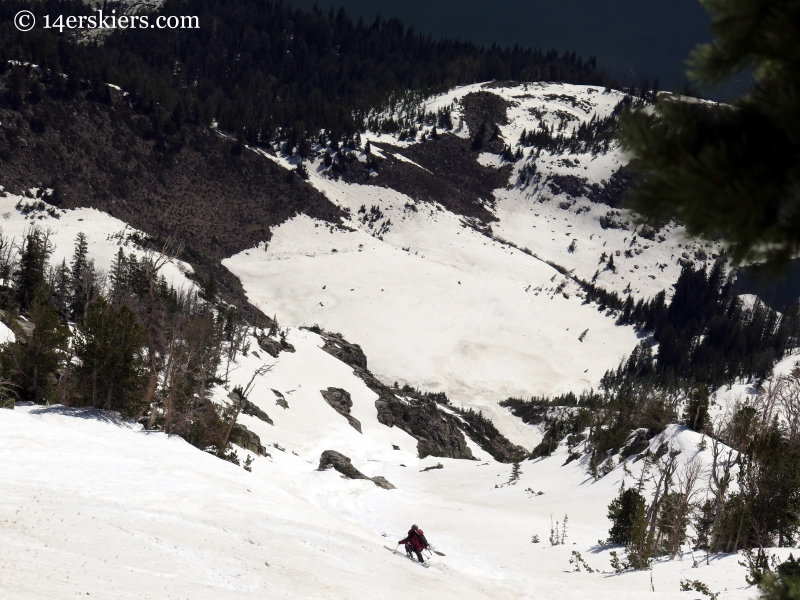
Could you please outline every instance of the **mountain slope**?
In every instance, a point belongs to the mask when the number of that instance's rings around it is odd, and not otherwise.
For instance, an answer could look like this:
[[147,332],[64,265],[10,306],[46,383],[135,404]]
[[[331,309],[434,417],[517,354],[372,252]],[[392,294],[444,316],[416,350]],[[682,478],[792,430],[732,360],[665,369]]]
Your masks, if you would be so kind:
[[[486,411],[511,440],[529,448],[537,441],[496,403],[510,396],[547,395],[596,387],[605,370],[616,367],[640,340],[634,329],[617,325],[615,315],[585,301],[584,281],[613,292],[647,298],[671,286],[688,260],[709,265],[719,248],[704,250],[684,239],[682,230],[671,224],[659,232],[634,231],[633,215],[592,198],[607,194],[626,159],[614,145],[600,151],[530,150],[509,160],[487,150],[513,146],[525,130],[562,127],[567,143],[580,125],[609,118],[625,96],[619,92],[562,84],[532,84],[509,87],[489,84],[458,88],[425,104],[425,113],[448,110],[455,129],[436,138],[431,123],[421,123],[414,142],[397,135],[369,135],[371,155],[362,150],[342,150],[329,167],[322,147],[308,162],[309,181],[348,216],[344,230],[300,216],[274,229],[271,240],[222,261],[241,280],[251,302],[283,322],[318,324],[364,346],[375,373],[385,381],[409,383],[430,391],[443,391],[460,404]],[[454,188],[467,163],[496,175],[482,178],[483,189],[465,182],[463,189]],[[481,134],[469,129],[485,125],[485,146],[478,150],[467,141]],[[272,159],[291,169],[300,157],[284,155]],[[440,181],[441,203],[429,192],[432,181]],[[599,259],[612,254],[617,266],[611,268]],[[534,165],[535,176],[531,180],[519,175]],[[606,224],[613,210],[613,227]],[[501,188],[485,188],[492,181]]]
[[[653,573],[634,572],[615,577],[609,565],[611,547],[596,544],[607,535],[606,507],[624,479],[629,486],[636,482],[643,462],[632,458],[598,481],[587,478],[585,459],[562,466],[570,449],[563,442],[551,457],[523,464],[517,481],[508,466],[495,463],[469,441],[480,461],[416,458],[412,437],[377,423],[374,396],[349,368],[322,350],[323,341],[313,332],[292,329],[287,338],[297,351],[266,361],[273,370],[256,378],[250,400],[273,419],[274,426],[249,416],[242,417],[267,446],[267,457],[239,449],[240,457],[253,456],[252,473],[201,452],[177,438],[143,430],[106,412],[53,406],[18,406],[15,411],[0,410],[0,454],[5,462],[0,481],[7,492],[0,501],[0,592],[7,598],[58,598],[74,594],[116,598],[177,597],[206,598],[280,597],[401,598],[421,588],[443,597],[486,598],[639,598],[644,591],[656,598],[682,598],[678,583],[685,578],[704,581],[725,600],[751,598],[737,555],[717,558],[706,566],[703,555],[686,549],[684,560],[656,562]],[[432,556],[427,572],[382,548],[393,547],[413,521],[419,524],[433,544],[447,556]],[[344,453],[367,476],[382,475],[397,488],[388,491],[368,481],[347,479],[332,470],[317,471],[321,451],[331,449]],[[675,426],[651,442],[653,451],[664,442],[679,452],[680,463],[708,459],[709,450],[699,450],[700,435]],[[349,391],[364,432],[360,433],[327,404],[318,390],[336,386]],[[265,362],[252,352],[238,358],[232,384],[247,382],[253,368]],[[569,521],[563,544],[550,545],[546,539],[555,519],[562,523],[566,512]],[[573,551],[578,551],[596,573],[574,573]],[[278,406],[275,390],[279,391],[289,407]]]

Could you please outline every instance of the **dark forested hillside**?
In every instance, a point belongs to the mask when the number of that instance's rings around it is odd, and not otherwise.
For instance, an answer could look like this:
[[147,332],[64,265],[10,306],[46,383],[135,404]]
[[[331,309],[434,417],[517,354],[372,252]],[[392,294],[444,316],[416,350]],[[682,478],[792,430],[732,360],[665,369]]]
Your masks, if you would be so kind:
[[152,136],[181,127],[185,122],[208,125],[213,121],[251,143],[264,142],[277,138],[294,140],[317,136],[323,128],[335,141],[364,129],[368,112],[412,91],[420,93],[438,92],[454,85],[497,79],[557,81],[603,85],[613,84],[608,76],[595,69],[595,58],[584,59],[573,52],[542,51],[537,49],[480,48],[469,42],[433,39],[406,28],[398,19],[354,23],[344,12],[302,11],[280,2],[249,0],[167,0],[161,10],[162,14],[199,16],[200,29],[176,30],[117,30],[106,38],[95,38],[95,42],[76,44],[72,38],[40,29],[21,34],[12,26],[12,16],[24,5],[37,14],[90,14],[82,3],[45,1],[32,3],[6,2],[0,8],[0,58],[31,61],[55,72],[67,73],[64,93],[73,94],[81,81],[114,83],[131,93],[135,105],[151,116]]

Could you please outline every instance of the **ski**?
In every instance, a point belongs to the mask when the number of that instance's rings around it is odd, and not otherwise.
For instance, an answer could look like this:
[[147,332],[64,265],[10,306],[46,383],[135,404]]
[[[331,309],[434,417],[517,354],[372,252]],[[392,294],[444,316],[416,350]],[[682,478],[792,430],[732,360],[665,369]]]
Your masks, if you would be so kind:
[[407,556],[406,554],[402,553],[395,549],[393,549],[387,546],[383,546],[388,550],[394,554],[401,556],[422,567],[427,569],[430,566],[425,563],[421,563],[416,560],[412,557]]

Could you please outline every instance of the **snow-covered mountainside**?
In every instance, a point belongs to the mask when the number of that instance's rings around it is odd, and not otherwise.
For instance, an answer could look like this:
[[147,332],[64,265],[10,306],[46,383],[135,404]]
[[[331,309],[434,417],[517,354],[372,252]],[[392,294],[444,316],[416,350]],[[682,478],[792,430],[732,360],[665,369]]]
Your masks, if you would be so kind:
[[[244,414],[243,422],[261,437],[267,456],[240,449],[240,458],[253,455],[252,473],[199,451],[177,438],[145,430],[98,410],[26,405],[0,412],[0,486],[0,595],[4,598],[64,598],[78,595],[105,598],[403,598],[416,589],[438,597],[489,598],[677,598],[692,597],[678,590],[682,579],[701,580],[724,600],[753,598],[737,556],[714,556],[707,565],[704,554],[686,548],[682,560],[656,562],[652,571],[615,574],[609,565],[612,547],[598,544],[609,532],[606,508],[624,480],[629,487],[638,480],[644,462],[633,456],[598,481],[586,475],[585,459],[564,464],[570,450],[564,442],[551,457],[523,464],[517,480],[510,465],[497,464],[472,442],[468,442],[479,461],[416,457],[416,440],[402,431],[377,423],[374,395],[348,366],[322,350],[323,340],[312,331],[292,329],[287,338],[296,351],[265,359],[252,351],[238,359],[231,384],[245,384],[255,369],[267,362],[273,369],[257,377],[250,399],[274,424]],[[650,442],[653,452],[663,445],[678,453],[679,464],[708,463],[710,450],[701,448],[701,435],[675,426]],[[395,547],[412,523],[418,523],[441,555],[432,555],[426,570],[383,549]],[[321,452],[340,451],[367,477],[382,476],[396,488],[387,490],[368,480],[349,480],[333,470],[318,471]],[[360,432],[324,400],[320,391],[332,387],[347,390],[352,398],[351,415],[361,422]],[[575,572],[575,551],[594,572]],[[555,546],[548,539],[556,526],[560,532]]]
[[[96,268],[108,274],[118,249],[123,248],[125,253],[140,258],[146,254],[138,242],[147,237],[124,222],[98,210],[87,208],[68,210],[59,209],[35,198],[40,191],[35,188],[30,190],[31,197],[20,196],[3,191],[0,185],[0,232],[16,245],[20,244],[31,227],[38,227],[45,232],[53,250],[49,261],[56,266],[64,262],[69,266],[78,234],[83,233],[87,239],[88,256]],[[195,285],[187,276],[192,273],[192,266],[182,261],[174,261],[165,265],[162,274],[170,285],[178,289],[190,289]],[[52,190],[43,190],[45,199]]]
[[[424,111],[439,117],[386,133],[365,135],[359,147],[335,152],[317,145],[298,173],[309,172],[308,197],[325,199],[320,220],[286,202],[259,243],[221,261],[240,280],[250,302],[278,323],[246,323],[234,357],[220,367],[211,400],[219,407],[231,407],[237,387],[248,391],[235,440],[240,466],[107,411],[51,405],[19,405],[0,412],[0,593],[1,598],[404,598],[417,593],[443,598],[697,598],[681,589],[681,581],[701,581],[722,600],[746,600],[757,596],[737,555],[707,555],[686,542],[676,560],[656,559],[651,570],[615,572],[609,536],[608,506],[623,485],[653,492],[651,453],[662,463],[674,459],[680,477],[696,464],[702,481],[708,480],[711,451],[705,436],[675,424],[633,450],[604,456],[604,475],[590,476],[588,431],[562,439],[550,456],[515,463],[541,442],[545,428],[527,425],[498,404],[506,398],[596,389],[603,374],[631,353],[644,336],[586,295],[603,290],[644,300],[672,287],[684,264],[711,264],[721,249],[686,240],[680,227],[643,228],[618,204],[631,176],[618,170],[628,161],[614,144],[604,145],[601,126],[625,97],[616,91],[560,84],[477,85],[460,88],[426,102]],[[19,243],[31,225],[39,225],[53,243],[51,266],[70,260],[78,232],[85,233],[94,267],[108,272],[118,248],[141,257],[144,233],[99,210],[57,209],[33,197],[51,194],[34,188],[29,195],[0,194],[1,232]],[[391,552],[413,522],[419,524],[436,549],[426,570]],[[297,183],[299,156],[286,148],[248,149],[289,187]],[[176,261],[160,271],[176,289],[196,286],[193,265]],[[743,384],[717,391],[713,410],[720,414],[757,391]],[[552,149],[533,150],[524,137],[545,130]],[[226,223],[229,249],[239,226],[256,240],[264,229]],[[0,323],[0,344],[14,340],[14,333]],[[204,238],[212,239],[213,223],[203,211]],[[795,367],[791,356],[776,368],[776,377]],[[469,409],[480,410],[500,431],[494,432]],[[401,111],[378,115],[402,123]],[[558,145],[586,137],[569,151]],[[772,552],[785,559],[788,548]]]
[[[596,305],[584,302],[584,292],[573,277],[611,291],[647,298],[671,286],[688,260],[701,264],[715,259],[718,251],[685,240],[681,229],[673,226],[643,234],[630,214],[603,203],[615,188],[612,181],[626,160],[615,145],[595,153],[541,152],[538,157],[527,148],[522,159],[507,162],[495,153],[463,151],[468,160],[507,170],[507,184],[481,200],[488,216],[483,221],[450,211],[441,203],[420,201],[390,187],[388,167],[412,164],[407,179],[442,176],[431,169],[448,169],[425,152],[447,141],[419,141],[435,127],[425,124],[414,143],[386,135],[369,137],[372,152],[389,164],[372,171],[365,183],[349,183],[325,165],[323,150],[307,164],[311,183],[350,215],[340,228],[301,215],[273,229],[271,240],[222,262],[241,279],[251,302],[282,322],[322,325],[363,346],[378,377],[447,393],[451,399],[491,414],[508,436],[515,436],[514,426],[495,405],[507,397],[558,393],[596,387],[602,374],[628,354],[638,341],[632,328],[618,326],[613,316],[598,312]],[[503,143],[514,149],[523,131],[531,132],[545,126],[568,137],[582,124],[607,118],[624,96],[620,92],[561,84],[532,84],[507,88],[484,84],[459,88],[425,105],[425,112],[450,111],[457,137],[470,138],[464,99],[479,93],[492,95],[503,107],[496,119]],[[351,153],[364,164],[370,158],[363,149]],[[426,166],[412,161],[413,154],[432,159]],[[283,155],[282,164],[295,165],[300,158]],[[528,446],[530,441],[516,435],[512,441]]]

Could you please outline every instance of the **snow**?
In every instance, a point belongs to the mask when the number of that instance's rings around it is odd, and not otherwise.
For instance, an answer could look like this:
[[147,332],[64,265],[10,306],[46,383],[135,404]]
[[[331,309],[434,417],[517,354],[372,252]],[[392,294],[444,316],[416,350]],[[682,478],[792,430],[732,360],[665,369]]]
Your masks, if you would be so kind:
[[[563,295],[555,290],[566,279],[548,265],[517,250],[503,246],[462,225],[457,215],[421,204],[416,212],[404,208],[409,199],[391,190],[324,181],[318,181],[328,195],[356,212],[361,204],[378,206],[393,224],[381,239],[371,236],[369,226],[352,219],[353,231],[335,229],[301,215],[273,229],[269,247],[240,253],[222,263],[241,279],[250,301],[285,325],[317,324],[361,345],[368,357],[370,369],[384,381],[406,383],[428,390],[445,391],[452,400],[486,411],[496,422],[514,423],[501,430],[523,446],[532,448],[538,440],[519,431],[517,420],[496,404],[509,396],[556,393],[595,386],[605,371],[615,366],[638,343],[634,329],[620,326],[578,296],[576,286],[567,280]],[[583,342],[577,338],[588,329]]]
[[[2,192],[0,196],[0,231],[19,245],[30,227],[36,225],[49,234],[49,239],[53,245],[53,252],[50,258],[50,266],[58,266],[64,260],[68,266],[73,256],[78,233],[83,232],[87,238],[89,258],[94,261],[96,267],[108,273],[119,248],[123,247],[126,255],[135,254],[140,260],[146,253],[129,239],[134,234],[145,236],[122,221],[96,209],[82,208],[62,210],[46,204],[48,211],[34,210],[25,216],[19,208],[36,205],[40,200]],[[167,282],[177,289],[194,287],[194,283],[186,275],[193,272],[190,265],[181,261],[165,264],[161,271]],[[34,188],[30,192],[35,195],[38,190]]]
[[[494,240],[472,229],[464,219],[435,204],[419,203],[393,189],[369,185],[349,184],[326,177],[320,159],[309,160],[310,183],[350,214],[339,229],[301,215],[272,229],[270,244],[242,252],[222,262],[241,279],[250,301],[288,325],[317,324],[363,346],[372,371],[385,382],[407,383],[429,391],[445,391],[453,401],[485,411],[511,440],[531,449],[539,440],[496,404],[511,396],[549,395],[595,387],[606,370],[617,366],[639,341],[632,328],[616,326],[616,316],[584,303],[579,286],[544,262],[554,263],[580,279],[634,298],[648,298],[665,289],[669,295],[685,261],[710,265],[720,249],[687,241],[682,228],[670,223],[651,241],[636,234],[634,217],[622,209],[618,220],[629,222],[628,230],[601,227],[600,220],[610,209],[607,205],[552,192],[543,180],[523,187],[516,183],[521,164],[535,160],[540,174],[577,175],[589,184],[602,182],[628,160],[614,145],[607,154],[549,155],[517,162],[508,186],[494,191],[494,198],[485,206],[499,219],[491,224]],[[599,88],[561,84],[530,84],[506,88],[476,84],[455,89],[425,102],[426,112],[454,105],[453,122],[458,123],[459,100],[469,93],[486,89],[509,101],[508,123],[500,128],[505,141],[513,147],[523,130],[531,131],[546,122],[552,128],[569,117],[567,132],[593,117],[607,117],[624,95]],[[500,157],[483,152],[476,159],[485,166],[501,166]],[[269,158],[288,168],[298,159],[280,154]],[[603,252],[614,256],[615,271],[599,261]],[[369,138],[402,146],[396,139],[386,135]],[[372,206],[381,210],[377,221],[369,217]]]
[[[638,599],[646,592],[654,598],[686,598],[679,590],[680,579],[701,579],[726,600],[754,598],[755,590],[746,585],[738,556],[716,556],[706,566],[704,554],[687,551],[679,560],[655,563],[652,594],[649,572],[614,574],[609,565],[611,547],[597,545],[607,534],[606,508],[625,477],[629,486],[638,476],[636,462],[627,478],[620,467],[594,483],[578,460],[562,467],[568,450],[561,445],[552,457],[522,464],[520,480],[509,486],[510,466],[493,462],[415,458],[407,434],[376,424],[373,395],[340,363],[320,350],[320,339],[309,331],[290,331],[296,354],[283,353],[250,398],[275,419],[275,427],[261,423],[285,452],[269,446],[271,457],[256,457],[252,473],[193,448],[180,439],[146,431],[99,410],[35,406],[0,411],[0,486],[0,596],[11,599],[60,598],[76,595],[106,598],[405,598],[415,590],[446,598],[563,598]],[[394,547],[413,521],[446,557],[432,556],[425,571],[382,548]],[[386,491],[367,481],[346,480],[333,471],[316,472],[320,449],[342,450],[365,475],[382,474],[398,488]],[[361,435],[325,404],[317,390],[332,385],[344,386],[353,396],[355,414],[365,427]],[[674,425],[664,435],[689,460],[696,454],[699,435]],[[552,519],[562,521],[565,513],[569,520],[565,544],[551,547],[547,541]],[[574,573],[568,560],[576,550],[597,573]],[[276,408],[269,386],[283,389],[291,408]],[[240,379],[260,361],[250,353],[237,367]],[[439,462],[445,468],[420,472]],[[401,451],[392,450],[389,441],[401,445]]]
[[[377,422],[376,395],[347,366],[323,351],[321,337],[297,326],[317,324],[363,346],[371,370],[383,380],[447,393],[454,403],[482,410],[509,439],[531,450],[541,439],[541,429],[525,425],[497,403],[510,396],[549,395],[592,387],[640,341],[635,331],[582,300],[580,287],[544,261],[551,261],[590,281],[604,252],[614,252],[618,272],[600,271],[597,285],[643,298],[669,288],[680,272],[680,259],[697,261],[698,248],[674,224],[660,231],[664,241],[633,240],[634,231],[599,226],[609,207],[551,192],[543,183],[517,185],[518,162],[507,187],[496,191],[487,206],[497,217],[491,239],[437,204],[418,203],[392,189],[339,182],[320,176],[311,160],[311,183],[350,214],[339,227],[300,215],[272,229],[272,240],[223,261],[241,280],[251,302],[279,320],[295,350],[270,358],[251,335],[249,348],[232,363],[227,388],[215,388],[214,401],[227,404],[228,389],[249,383],[253,371],[266,364],[270,370],[254,379],[249,399],[272,418],[273,425],[243,414],[239,421],[259,436],[270,455],[264,458],[238,448],[240,458],[255,458],[251,473],[161,433],[148,432],[110,413],[57,406],[18,406],[0,414],[0,598],[18,599],[87,596],[106,598],[404,598],[421,592],[443,598],[505,598],[695,599],[679,589],[681,579],[702,580],[724,600],[756,598],[736,555],[706,556],[687,547],[676,561],[657,560],[652,572],[614,573],[609,564],[607,506],[622,485],[638,481],[644,461],[628,460],[597,481],[587,474],[587,457],[565,464],[569,450],[563,442],[550,457],[522,463],[519,481],[511,481],[511,466],[494,462],[473,440],[466,440],[477,461],[417,457],[415,438]],[[456,104],[451,118],[459,123],[458,100],[471,91],[490,90],[513,103],[501,135],[513,146],[522,130],[569,118],[569,127],[611,111],[621,96],[595,88],[549,84],[503,88],[474,84],[426,101],[426,111]],[[26,217],[15,207],[37,201],[5,193],[0,199],[2,233],[18,240],[34,222],[51,231],[54,264],[71,258],[77,233],[85,232],[94,264],[107,271],[119,246],[143,254],[128,239],[134,229],[95,209],[35,211]],[[627,159],[614,148],[606,154],[563,157],[542,153],[536,161],[540,174],[580,175],[590,184],[605,181]],[[402,538],[411,523],[418,523],[445,557],[433,556],[427,571],[384,550]],[[699,434],[673,424],[650,442],[653,451],[663,443],[678,451],[681,468],[695,459],[707,468],[711,453]],[[385,490],[366,480],[347,480],[334,471],[316,471],[324,450],[343,452],[367,477],[383,476],[398,489]],[[329,387],[346,389],[353,402],[351,414],[362,423],[360,434],[319,393]],[[715,392],[716,412],[755,390],[743,383]],[[177,287],[190,285],[188,264],[166,266],[165,275]],[[569,519],[565,545],[549,545],[551,524]],[[574,573],[569,561],[574,550],[598,573]],[[792,371],[796,355],[776,366],[776,375]],[[372,222],[358,210],[380,208],[381,217]],[[499,167],[499,158],[483,153],[480,164]],[[14,335],[0,323],[0,344]],[[369,135],[366,139],[395,143],[394,137]],[[276,391],[286,399],[288,409],[276,404]],[[292,159],[269,157],[288,168]],[[770,551],[784,559],[790,549]]]
[[9,342],[13,342],[16,338],[13,332],[6,323],[0,322],[0,345],[3,345]]

